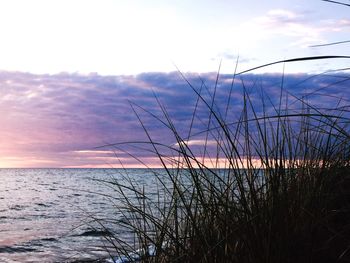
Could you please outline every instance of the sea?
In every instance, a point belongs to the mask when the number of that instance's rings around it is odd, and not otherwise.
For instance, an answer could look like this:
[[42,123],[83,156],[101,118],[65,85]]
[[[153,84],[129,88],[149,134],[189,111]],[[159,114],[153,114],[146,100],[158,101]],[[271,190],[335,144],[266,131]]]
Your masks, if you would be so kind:
[[[105,249],[108,245],[103,231],[97,231],[95,227],[96,223],[93,219],[100,218],[106,218],[118,220],[119,215],[115,205],[117,201],[115,187],[107,182],[123,182],[127,176],[142,184],[150,190],[154,185],[151,172],[146,169],[13,169],[0,169],[0,262],[4,263],[19,262],[88,262],[109,257],[109,252]],[[156,195],[156,189],[152,192]]]

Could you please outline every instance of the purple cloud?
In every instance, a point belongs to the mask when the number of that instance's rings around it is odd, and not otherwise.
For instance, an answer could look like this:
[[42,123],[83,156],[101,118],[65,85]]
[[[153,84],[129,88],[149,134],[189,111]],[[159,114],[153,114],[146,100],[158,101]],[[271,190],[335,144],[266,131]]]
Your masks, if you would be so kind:
[[[328,111],[337,106],[349,107],[349,75],[344,73],[313,76],[304,74],[292,75],[270,74],[236,76],[234,83],[230,74],[221,74],[215,91],[216,73],[210,73],[199,75],[192,73],[184,74],[192,87],[177,72],[165,73],[145,73],[134,76],[111,76],[67,74],[49,75],[36,75],[27,73],[2,71],[0,75],[0,113],[0,140],[2,147],[0,151],[0,166],[43,167],[74,167],[118,165],[115,156],[120,157],[125,164],[132,166],[136,164],[128,155],[113,147],[101,149],[97,147],[107,144],[130,141],[143,141],[147,138],[129,103],[136,103],[134,107],[154,139],[168,145],[176,145],[176,140],[161,122],[154,119],[153,115],[165,122],[164,116],[157,101],[166,108],[166,110],[181,136],[188,136],[194,110],[196,111],[192,133],[198,133],[207,128],[209,113],[207,105],[212,105],[221,118],[226,118],[226,122],[234,122],[239,117],[243,107],[242,99],[243,89],[247,91],[257,113],[262,115],[263,107],[261,94],[264,94],[266,111],[273,114],[275,110],[272,106],[278,104],[282,87],[283,93],[283,104],[287,98],[292,111],[299,112],[301,104],[298,98],[305,98],[318,109]],[[129,147],[131,154],[144,158],[148,162],[154,162],[151,155],[136,148]],[[190,138],[192,145],[200,147],[202,138],[200,134],[194,138]],[[197,93],[201,94],[202,100],[197,101]]]

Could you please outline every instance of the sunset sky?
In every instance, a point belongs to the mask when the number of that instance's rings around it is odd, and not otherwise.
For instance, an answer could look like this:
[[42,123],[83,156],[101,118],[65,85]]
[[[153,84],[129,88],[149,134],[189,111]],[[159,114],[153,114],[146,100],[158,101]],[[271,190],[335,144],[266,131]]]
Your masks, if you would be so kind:
[[[222,86],[221,100],[225,95],[238,57],[238,72],[263,64],[279,60],[307,56],[338,55],[349,55],[350,43],[318,47],[317,45],[350,40],[350,7],[318,0],[243,1],[223,0],[180,1],[102,0],[0,0],[0,96],[0,167],[100,167],[118,166],[114,151],[94,148],[109,143],[137,140],[144,138],[142,130],[130,108],[129,100],[155,112],[159,111],[153,97],[153,91],[160,96],[177,122],[183,124],[189,120],[195,99],[188,86],[178,73],[177,68],[196,83],[199,73],[208,86],[212,85],[221,60]],[[313,74],[349,67],[349,59],[337,59],[298,63],[280,64],[255,71],[244,77],[248,84],[259,78],[266,86],[273,87],[280,81],[283,70],[288,75],[285,85],[297,95],[308,89],[316,90],[335,80],[331,75],[314,81],[311,89],[307,82],[296,86],[291,85],[308,78],[306,73]],[[343,82],[330,92],[349,99],[348,83]],[[120,153],[121,160],[128,166],[136,165],[129,157]],[[161,140],[167,140],[163,132],[151,127]],[[148,163],[152,164],[154,160],[149,155],[139,155]],[[330,103],[326,97],[322,103]]]

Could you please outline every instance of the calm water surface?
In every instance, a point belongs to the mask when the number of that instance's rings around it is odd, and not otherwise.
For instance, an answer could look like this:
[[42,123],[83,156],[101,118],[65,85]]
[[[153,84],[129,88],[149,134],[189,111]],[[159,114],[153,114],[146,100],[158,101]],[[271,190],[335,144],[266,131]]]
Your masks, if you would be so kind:
[[[109,180],[113,178],[120,182],[126,173],[116,169],[0,169],[0,262],[71,262],[102,258],[108,255],[103,246],[103,239],[99,232],[94,231],[89,225],[92,217],[105,217],[118,219],[120,215],[113,207],[113,203],[108,195],[116,196],[113,189],[95,180]],[[152,189],[152,183],[150,171],[140,169],[129,169],[127,173],[140,182]]]

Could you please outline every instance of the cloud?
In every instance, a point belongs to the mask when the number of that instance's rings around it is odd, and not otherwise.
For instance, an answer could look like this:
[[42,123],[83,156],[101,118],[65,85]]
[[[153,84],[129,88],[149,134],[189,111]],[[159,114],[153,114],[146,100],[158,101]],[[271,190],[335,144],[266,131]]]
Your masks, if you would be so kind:
[[268,11],[266,15],[257,18],[254,20],[258,22],[262,25],[266,27],[274,27],[282,25],[286,25],[291,24],[300,23],[305,20],[304,15],[299,13],[298,14],[292,11],[281,9],[273,9],[269,11]]
[[[215,90],[217,73],[202,74],[186,73],[185,77],[191,86],[176,72],[166,73],[145,73],[133,76],[101,76],[96,74],[86,75],[73,74],[37,75],[26,73],[0,71],[0,142],[2,146],[0,150],[0,166],[45,167],[72,167],[101,166],[109,164],[119,165],[116,158],[131,166],[137,163],[124,150],[128,150],[131,154],[151,162],[155,161],[151,153],[153,149],[142,143],[148,140],[141,124],[130,106],[130,100],[133,104],[134,109],[149,132],[151,138],[165,145],[176,145],[176,139],[169,129],[166,114],[177,129],[180,136],[186,139],[191,147],[196,148],[195,153],[200,154],[205,138],[203,133],[208,127],[209,112],[208,105],[212,105],[227,122],[233,122],[239,118],[243,108],[242,97],[243,85],[248,92],[257,114],[262,114],[261,92],[265,92],[265,111],[274,112],[272,105],[279,100],[282,82],[282,75],[278,74],[247,75],[237,76],[232,86],[232,74],[221,74]],[[339,74],[312,76],[304,74],[285,75],[283,79],[283,88],[293,111],[300,111],[300,103],[297,98],[303,96],[320,110],[330,109],[336,105],[349,107],[349,75],[345,73]],[[139,142],[133,146],[120,144],[100,149],[95,147],[121,142]],[[214,142],[216,138],[210,136],[207,146],[215,148]],[[197,135],[187,139],[188,134]],[[198,101],[197,92],[202,97]],[[211,100],[215,93],[215,101]],[[192,119],[195,111],[196,117]]]
[[284,9],[272,9],[262,16],[257,17],[242,25],[240,31],[244,36],[244,32],[250,32],[254,36],[260,39],[280,38],[283,36],[292,38],[288,45],[293,46],[305,47],[314,44],[318,44],[326,41],[327,37],[327,34],[334,32],[339,32],[348,29],[349,21],[348,19],[344,19],[332,20],[333,19],[316,20],[312,18],[312,13],[308,12],[296,12]]
[[[194,146],[192,145],[200,146],[207,145],[216,146],[217,142],[214,140],[206,140],[208,141],[204,140],[184,140],[183,143],[189,146]],[[179,146],[181,144],[177,143],[176,142],[175,146]]]

